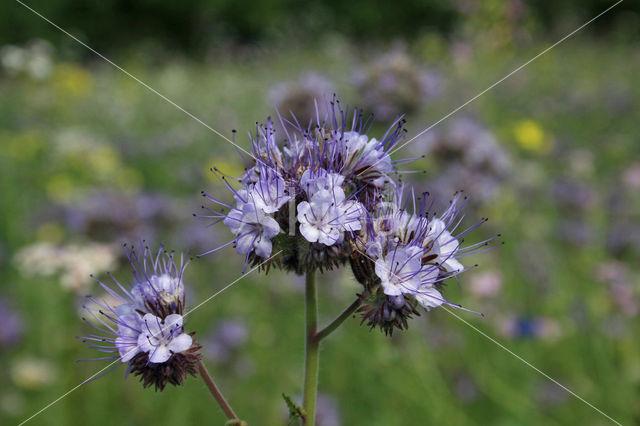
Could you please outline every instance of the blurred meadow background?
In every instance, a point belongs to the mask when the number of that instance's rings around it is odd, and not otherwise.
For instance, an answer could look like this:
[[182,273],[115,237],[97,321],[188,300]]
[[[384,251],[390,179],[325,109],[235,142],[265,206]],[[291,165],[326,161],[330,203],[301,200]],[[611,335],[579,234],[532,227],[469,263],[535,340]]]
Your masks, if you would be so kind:
[[[640,253],[640,6],[629,1],[622,4],[406,146],[394,158],[426,155],[404,169],[427,171],[407,178],[445,203],[460,188],[470,196],[468,223],[486,215],[490,221],[473,236],[476,241],[500,231],[506,245],[465,260],[480,266],[446,287],[446,297],[485,314],[456,313],[623,424],[640,424],[639,257]],[[15,424],[25,419],[106,365],[101,362],[75,363],[97,355],[74,337],[89,332],[81,317],[85,295],[103,296],[88,274],[106,278],[107,270],[126,281],[130,274],[120,245],[145,240],[196,255],[232,239],[228,230],[191,216],[200,211],[200,190],[232,198],[208,170],[213,166],[235,176],[244,168],[232,145],[14,1],[0,4],[0,192],[0,424]],[[249,148],[247,133],[278,109],[308,118],[313,99],[339,94],[342,103],[377,115],[370,136],[380,136],[397,115],[405,112],[411,138],[612,4],[602,0],[550,2],[515,0],[297,3],[291,0],[259,1],[247,5],[223,0],[74,2],[34,1],[27,4],[229,138],[236,128],[238,145]],[[388,337],[350,320],[324,344],[321,352],[319,425],[469,424],[526,425],[610,424],[607,419],[445,311],[438,308],[411,321],[409,331]],[[303,367],[303,279],[275,272],[249,275],[190,315],[187,322],[204,348],[205,361],[240,416],[253,425],[286,425],[286,409],[280,394],[301,395]],[[223,424],[223,418],[198,377],[159,393],[144,388],[120,368],[72,393],[32,420],[31,424]],[[189,305],[194,306],[241,275],[243,259],[231,247],[193,262],[186,275]],[[348,269],[320,277],[321,323],[329,321],[350,303],[358,288]]]

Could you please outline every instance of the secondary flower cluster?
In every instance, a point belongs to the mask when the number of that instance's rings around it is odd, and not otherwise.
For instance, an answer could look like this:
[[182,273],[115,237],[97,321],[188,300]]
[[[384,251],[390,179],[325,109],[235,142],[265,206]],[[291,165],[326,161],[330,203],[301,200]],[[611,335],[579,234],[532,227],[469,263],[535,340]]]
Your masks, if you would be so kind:
[[[235,205],[231,205],[203,192],[203,196],[223,208],[219,210],[203,206],[209,213],[200,216],[223,222],[236,237],[230,242],[246,258],[245,267],[248,263],[280,267],[300,274],[350,264],[357,279],[365,288],[361,294],[363,321],[388,333],[395,327],[406,328],[406,318],[417,313],[418,304],[428,309],[447,303],[439,290],[446,279],[454,277],[465,269],[457,259],[489,242],[462,249],[458,238],[478,226],[482,221],[454,237],[455,230],[461,221],[462,197],[457,193],[446,211],[438,217],[430,214],[426,196],[412,213],[406,211],[404,204],[409,201],[416,205],[415,196],[403,201],[403,185],[398,178],[396,166],[413,160],[391,161],[390,152],[404,135],[404,119],[397,120],[380,140],[366,136],[371,124],[358,109],[351,115],[347,114],[336,99],[321,110],[329,112],[323,120],[318,111],[315,123],[303,126],[294,118],[290,121],[279,118],[285,143],[277,144],[274,124],[269,119],[265,126],[257,126],[255,135],[251,135],[253,159],[244,159],[247,166],[245,173],[238,178],[230,178],[213,168],[215,175],[234,193]],[[236,190],[228,179],[235,179],[242,187]]]
[[[357,279],[365,287],[360,296],[364,304],[359,310],[370,327],[377,326],[390,335],[395,327],[402,329],[407,327],[407,319],[419,312],[415,309],[419,305],[428,310],[444,304],[459,308],[463,307],[446,301],[442,294],[444,280],[455,277],[466,269],[458,259],[483,249],[496,237],[462,248],[463,237],[487,220],[482,219],[470,227],[454,235],[462,220],[461,213],[466,200],[460,193],[455,194],[445,212],[438,217],[430,212],[431,204],[427,194],[418,199],[412,194],[404,199],[402,185],[389,196],[389,201],[381,206],[377,214],[367,216],[363,230],[352,241],[353,248],[350,260],[352,269]],[[407,208],[409,204],[413,208],[410,213]]]
[[184,288],[182,277],[187,263],[183,262],[176,264],[173,253],[168,253],[161,247],[155,255],[146,246],[139,255],[133,247],[126,252],[133,272],[133,283],[129,291],[118,280],[111,276],[120,291],[114,290],[101,281],[96,279],[114,302],[101,301],[89,296],[91,304],[85,307],[90,317],[87,321],[101,333],[83,337],[84,341],[94,348],[104,352],[118,354],[107,359],[112,358],[128,364],[128,372],[140,376],[145,387],[154,384],[156,389],[163,390],[167,383],[182,385],[187,374],[196,375],[200,347],[193,339],[193,333],[185,333],[183,325],[183,312],[185,304]]

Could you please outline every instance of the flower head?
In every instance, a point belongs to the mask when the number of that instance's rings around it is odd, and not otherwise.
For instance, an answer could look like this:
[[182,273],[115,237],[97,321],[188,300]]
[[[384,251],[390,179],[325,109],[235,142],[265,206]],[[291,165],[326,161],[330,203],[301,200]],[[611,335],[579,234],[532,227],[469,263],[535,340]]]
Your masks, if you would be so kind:
[[414,206],[414,213],[408,213],[401,187],[391,193],[384,207],[368,217],[366,224],[353,242],[350,261],[355,277],[365,287],[361,297],[366,301],[361,311],[371,327],[378,326],[387,333],[391,333],[393,327],[403,328],[406,323],[403,316],[415,314],[415,308],[418,304],[427,310],[445,304],[459,308],[462,306],[447,301],[442,294],[444,281],[465,271],[464,267],[458,259],[487,246],[495,237],[463,249],[461,237],[483,223],[484,219],[454,237],[453,233],[460,223],[461,210],[465,200],[457,193],[449,207],[439,218],[429,212],[430,205],[425,197],[419,200],[411,196],[408,203]]
[[369,138],[367,132],[370,122],[357,109],[351,117],[340,106],[340,102],[334,99],[322,108],[326,115],[321,119],[319,107],[316,122],[306,126],[300,125],[294,115],[290,121],[280,117],[285,139],[284,146],[276,144],[274,124],[268,119],[265,126],[256,126],[255,135],[251,135],[253,160],[246,160],[248,170],[236,179],[242,187],[237,189],[230,182],[230,178],[213,169],[213,171],[234,195],[235,207],[204,193],[207,199],[221,206],[222,211],[204,207],[209,213],[200,216],[223,222],[235,236],[233,243],[239,253],[246,256],[246,263],[256,264],[268,259],[271,264],[301,273],[309,269],[322,269],[342,265],[348,258],[350,248],[349,241],[362,227],[367,204],[372,204],[386,189],[396,187],[394,163],[388,154],[404,134],[402,127],[405,121],[397,120],[381,139]]
[[[270,120],[251,134],[252,159],[243,158],[247,166],[242,176],[233,179],[212,168],[221,182],[232,192],[235,199],[235,207],[204,192],[202,196],[221,207],[219,211],[203,205],[207,213],[199,216],[223,222],[236,237],[225,245],[234,244],[238,253],[246,256],[245,264],[259,265],[267,270],[272,266],[302,274],[342,266],[348,261],[356,278],[364,287],[360,294],[362,321],[389,334],[396,328],[406,329],[408,317],[419,314],[418,307],[429,309],[445,304],[460,308],[457,304],[449,303],[443,295],[444,282],[466,271],[460,259],[487,246],[494,238],[463,248],[464,236],[483,223],[484,219],[462,231],[457,230],[463,221],[462,208],[467,200],[458,193],[440,216],[433,213],[431,199],[403,195],[404,189],[396,167],[414,159],[393,161],[389,155],[404,135],[404,119],[398,118],[380,138],[368,136],[372,121],[357,110],[349,115],[335,98],[324,108],[316,107],[316,121],[302,126],[293,114],[289,120],[280,117],[283,144],[277,143],[275,127]],[[239,183],[232,186],[231,178]]]
[[182,261],[177,265],[172,252],[168,253],[161,247],[154,256],[147,246],[140,255],[133,247],[126,252],[133,272],[133,280],[130,291],[111,275],[118,289],[114,290],[101,281],[97,280],[113,301],[102,301],[89,296],[89,303],[85,308],[89,315],[89,323],[100,333],[83,337],[83,340],[98,351],[115,354],[104,359],[114,359],[128,364],[128,371],[141,376],[144,386],[154,384],[156,388],[162,390],[167,383],[182,384],[187,374],[196,374],[196,364],[200,357],[198,353],[200,347],[193,339],[193,333],[184,333],[183,312],[185,303],[182,277],[187,264]]

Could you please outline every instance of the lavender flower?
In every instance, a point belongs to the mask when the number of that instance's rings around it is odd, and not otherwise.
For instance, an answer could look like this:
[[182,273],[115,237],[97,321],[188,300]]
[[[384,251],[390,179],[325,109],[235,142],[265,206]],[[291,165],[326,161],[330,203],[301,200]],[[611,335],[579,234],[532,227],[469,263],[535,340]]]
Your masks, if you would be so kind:
[[149,353],[149,363],[164,363],[175,353],[180,353],[188,350],[192,345],[193,341],[190,335],[183,332],[183,316],[176,314],[171,314],[163,319],[147,312],[142,319],[142,331],[138,336],[137,344],[141,352]]
[[265,214],[263,210],[258,208],[252,201],[248,201],[237,208],[231,211],[225,219],[224,223],[234,234],[238,236],[236,240],[236,248],[238,253],[248,256],[253,251],[259,256],[266,258],[270,256],[272,249],[272,244],[271,239],[280,233],[280,227],[277,221],[271,217]]
[[[276,144],[274,124],[268,119],[266,126],[257,126],[255,135],[251,135],[253,160],[246,160],[248,170],[239,178],[230,178],[216,169],[212,170],[234,195],[235,207],[204,193],[205,198],[223,208],[218,210],[203,206],[209,213],[199,216],[223,222],[236,237],[227,244],[234,244],[238,253],[246,256],[246,263],[258,264],[273,254],[278,254],[269,264],[302,273],[309,269],[328,269],[346,263],[350,249],[348,241],[362,228],[362,223],[368,204],[374,203],[386,189],[397,186],[393,176],[396,163],[390,159],[389,152],[398,142],[403,134],[403,121],[397,120],[381,139],[369,138],[366,133],[370,123],[357,109],[350,117],[340,106],[339,101],[335,100],[321,108],[316,104],[316,124],[302,127],[294,115],[290,121],[279,117],[286,139],[282,149]],[[234,179],[242,186],[237,190],[229,181]],[[320,110],[326,111],[325,117],[320,118]],[[224,245],[206,253],[216,251]]]
[[0,297],[0,317],[3,321],[3,325],[0,329],[0,351],[11,347],[19,342],[23,334],[23,322],[21,316],[6,299]]
[[390,120],[401,114],[412,114],[421,108],[426,100],[430,100],[438,96],[442,90],[442,80],[435,72],[426,69],[418,64],[402,49],[397,49],[381,56],[374,62],[361,69],[354,77],[354,82],[363,104],[367,109],[373,111],[377,117],[383,120]]
[[187,374],[195,375],[197,371],[196,364],[200,357],[198,351],[200,347],[193,339],[193,333],[185,333],[183,325],[183,312],[185,303],[182,277],[187,264],[182,260],[176,265],[173,254],[165,252],[162,246],[154,256],[149,248],[145,247],[139,256],[133,247],[126,252],[133,272],[133,282],[130,291],[111,275],[119,291],[112,289],[101,281],[97,280],[103,289],[117,302],[112,303],[89,297],[90,304],[84,307],[89,314],[89,323],[101,334],[93,334],[82,338],[89,346],[103,352],[114,355],[99,359],[112,359],[128,364],[128,372],[140,375],[144,386],[155,385],[156,389],[163,390],[167,382],[177,385],[183,384]]
[[[442,294],[443,282],[462,273],[465,269],[458,259],[487,247],[494,238],[462,249],[460,238],[485,221],[484,219],[455,236],[451,235],[459,224],[464,199],[457,193],[448,209],[438,218],[428,212],[427,196],[419,202],[417,210],[412,214],[405,210],[401,187],[393,193],[388,206],[369,218],[363,230],[354,241],[350,261],[355,276],[365,289],[361,296],[365,304],[359,310],[370,327],[378,326],[386,333],[391,334],[394,327],[406,328],[406,319],[417,313],[415,308],[419,305],[428,310],[444,304],[460,308],[462,306],[446,301]],[[408,202],[415,206],[417,200],[412,196]]]
[[[358,111],[347,115],[336,99],[323,109],[329,112],[321,120],[320,109],[316,103],[316,122],[303,128],[293,115],[290,121],[280,117],[284,138],[284,147],[277,145],[273,123],[269,119],[265,126],[257,126],[255,135],[251,135],[253,160],[246,160],[247,168],[243,176],[232,178],[212,169],[221,182],[234,194],[235,207],[204,193],[205,198],[223,208],[219,210],[203,206],[208,213],[200,216],[224,223],[236,237],[225,245],[234,244],[238,253],[246,256],[245,265],[266,263],[265,269],[275,266],[301,274],[341,266],[349,262],[356,278],[364,287],[360,296],[362,319],[371,327],[379,327],[389,335],[394,328],[407,328],[407,318],[418,314],[418,307],[429,309],[445,304],[460,307],[447,301],[442,294],[443,283],[465,271],[461,258],[480,251],[497,237],[463,248],[463,237],[483,223],[485,219],[458,233],[466,200],[459,192],[439,217],[430,212],[432,200],[403,197],[404,186],[397,177],[400,172],[395,168],[415,159],[392,161],[389,154],[403,135],[404,120],[396,120],[380,140],[366,135],[371,123]],[[407,211],[408,203],[414,206],[412,214]],[[242,187],[230,184],[233,179]]]

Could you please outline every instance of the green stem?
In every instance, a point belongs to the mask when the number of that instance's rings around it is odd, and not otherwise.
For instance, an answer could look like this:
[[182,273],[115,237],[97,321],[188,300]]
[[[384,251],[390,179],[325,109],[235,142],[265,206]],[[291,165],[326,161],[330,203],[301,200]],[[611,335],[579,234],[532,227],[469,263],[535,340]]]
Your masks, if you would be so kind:
[[200,359],[197,364],[200,375],[211,393],[227,417],[231,420],[238,420],[237,416],[216,385],[209,373],[206,367]]
[[334,331],[348,318],[360,307],[362,302],[359,297],[327,326],[315,334],[315,340],[318,342],[326,337]]
[[315,426],[315,410],[317,394],[318,382],[319,352],[319,341],[316,337],[318,311],[317,300],[317,291],[315,281],[315,273],[312,271],[307,271],[306,278],[305,300],[306,308],[306,340],[305,363],[305,374],[304,385],[303,404],[306,414],[305,426]]

